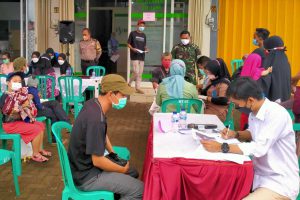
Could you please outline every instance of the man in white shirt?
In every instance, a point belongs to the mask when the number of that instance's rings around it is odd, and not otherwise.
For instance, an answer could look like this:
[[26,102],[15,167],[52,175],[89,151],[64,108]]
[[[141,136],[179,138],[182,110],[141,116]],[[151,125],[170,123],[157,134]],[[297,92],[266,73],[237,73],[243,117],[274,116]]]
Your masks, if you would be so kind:
[[244,77],[233,81],[227,91],[227,95],[236,105],[241,112],[251,112],[249,116],[249,128],[244,131],[234,131],[225,129],[221,132],[223,139],[237,138],[244,143],[236,144],[219,143],[215,141],[200,141],[207,151],[214,152],[233,153],[253,156],[254,173],[253,192],[243,199],[248,200],[296,199],[299,192],[299,168],[296,154],[295,135],[293,128],[292,121],[287,111],[282,106],[263,97],[263,92],[257,83],[249,78]]

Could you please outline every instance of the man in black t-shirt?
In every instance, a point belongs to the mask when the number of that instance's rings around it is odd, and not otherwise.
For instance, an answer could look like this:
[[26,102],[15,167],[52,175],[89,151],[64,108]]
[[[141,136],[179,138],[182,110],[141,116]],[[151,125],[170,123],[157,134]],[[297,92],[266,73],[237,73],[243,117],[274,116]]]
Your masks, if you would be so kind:
[[157,90],[159,85],[162,81],[162,79],[163,79],[170,76],[170,67],[172,59],[172,56],[170,52],[166,52],[162,54],[161,59],[162,66],[161,66],[157,68],[152,71],[152,79],[151,79],[154,91],[155,90]]
[[128,39],[127,44],[130,49],[130,56],[131,62],[133,69],[133,73],[129,82],[130,85],[134,80],[135,82],[135,87],[137,92],[143,94],[145,93],[140,89],[140,85],[142,80],[143,67],[144,68],[145,53],[149,51],[146,46],[146,36],[143,32],[145,28],[145,23],[143,20],[139,20],[137,24],[137,30],[131,32]]
[[264,45],[263,47],[264,40],[266,40],[269,36],[270,32],[267,29],[263,28],[256,28],[256,31],[254,32],[253,41],[252,43],[256,46],[259,46],[251,53],[255,53],[261,56],[261,67],[263,67],[264,60],[266,56],[265,54]]
[[143,191],[143,184],[140,180],[133,178],[137,172],[129,167],[129,161],[125,167],[123,167],[113,162],[104,156],[105,149],[110,153],[113,151],[108,135],[106,133],[107,127],[106,114],[112,107],[116,109],[121,109],[125,107],[127,100],[126,95],[130,95],[134,92],[133,88],[129,87],[124,78],[115,74],[109,74],[111,75],[104,76],[101,83],[101,95],[97,98],[91,99],[85,103],[82,110],[76,119],[73,127],[69,145],[68,154],[74,182],[78,188],[85,191],[104,190],[111,191],[117,194],[121,195],[121,199],[127,200],[138,200],[142,199]]

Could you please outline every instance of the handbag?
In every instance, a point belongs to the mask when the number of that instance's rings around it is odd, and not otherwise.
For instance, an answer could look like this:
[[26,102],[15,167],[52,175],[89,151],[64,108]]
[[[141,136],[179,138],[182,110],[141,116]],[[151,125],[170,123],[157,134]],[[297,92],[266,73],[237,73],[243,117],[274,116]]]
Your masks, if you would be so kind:
[[111,161],[119,165],[124,167],[125,165],[126,167],[127,162],[128,161],[121,158],[115,153],[112,152],[105,156],[107,158]]

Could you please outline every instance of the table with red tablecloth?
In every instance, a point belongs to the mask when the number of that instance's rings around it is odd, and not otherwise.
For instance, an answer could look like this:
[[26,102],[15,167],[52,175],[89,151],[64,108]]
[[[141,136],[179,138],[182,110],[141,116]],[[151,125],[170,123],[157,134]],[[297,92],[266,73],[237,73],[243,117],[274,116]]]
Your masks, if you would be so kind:
[[252,162],[250,161],[246,161],[242,164],[238,164],[233,162],[202,159],[194,159],[177,157],[171,158],[157,158],[153,157],[153,121],[152,123],[149,132],[146,155],[145,157],[143,173],[143,180],[145,184],[144,195],[144,200],[210,200],[236,200],[241,199],[249,194],[252,184],[254,174]]

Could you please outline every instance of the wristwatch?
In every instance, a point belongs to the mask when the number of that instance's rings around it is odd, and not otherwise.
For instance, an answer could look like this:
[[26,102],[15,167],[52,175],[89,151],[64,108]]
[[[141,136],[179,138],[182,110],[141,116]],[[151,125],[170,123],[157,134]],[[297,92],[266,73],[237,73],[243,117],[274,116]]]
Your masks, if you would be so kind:
[[229,147],[228,143],[222,143],[221,148],[222,153],[228,153],[230,148]]

